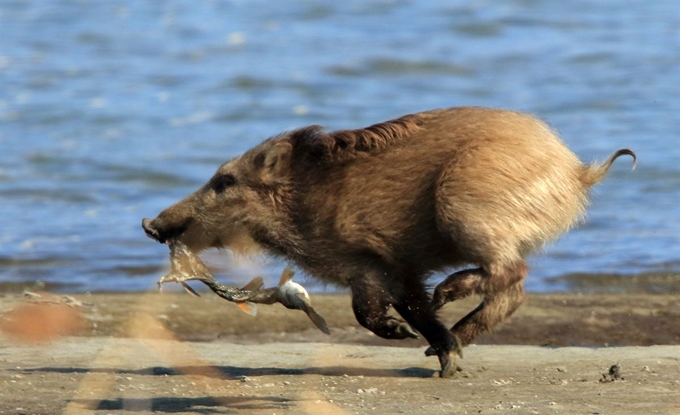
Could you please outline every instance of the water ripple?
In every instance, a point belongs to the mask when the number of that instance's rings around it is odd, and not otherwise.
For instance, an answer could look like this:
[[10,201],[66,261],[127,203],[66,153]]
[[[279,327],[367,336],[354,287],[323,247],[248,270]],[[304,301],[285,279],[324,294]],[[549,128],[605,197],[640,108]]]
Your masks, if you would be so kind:
[[[547,120],[583,160],[603,159],[616,148],[631,147],[639,153],[639,168],[630,173],[629,164],[617,162],[604,183],[595,189],[587,222],[533,259],[529,290],[580,289],[575,285],[549,283],[548,278],[589,273],[618,276],[605,280],[615,285],[638,276],[680,272],[680,145],[680,88],[680,42],[677,6],[674,2],[649,2],[624,6],[615,0],[560,2],[521,0],[505,3],[431,1],[257,2],[131,2],[10,1],[0,2],[0,218],[0,284],[27,286],[39,279],[61,290],[144,290],[152,286],[167,264],[167,249],[147,239],[140,227],[141,217],[151,217],[203,184],[221,163],[278,132],[310,124],[324,124],[330,129],[361,127],[410,112],[459,105],[483,105],[529,111]],[[262,271],[274,284],[281,262],[261,260],[240,269],[227,254],[229,278],[246,280],[249,273]]]

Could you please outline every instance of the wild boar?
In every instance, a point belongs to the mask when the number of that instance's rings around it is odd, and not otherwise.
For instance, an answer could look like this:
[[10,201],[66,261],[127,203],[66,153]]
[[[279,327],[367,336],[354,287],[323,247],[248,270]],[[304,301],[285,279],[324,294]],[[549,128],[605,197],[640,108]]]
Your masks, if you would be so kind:
[[[264,252],[286,259],[308,274],[328,283],[351,288],[353,310],[359,323],[380,337],[395,339],[414,337],[419,333],[430,343],[429,354],[438,355],[442,378],[455,373],[454,357],[477,336],[507,319],[524,300],[523,281],[528,271],[525,258],[578,223],[584,214],[590,188],[604,177],[615,159],[624,154],[636,156],[630,149],[618,150],[603,163],[583,165],[546,124],[527,114],[490,108],[460,107],[412,114],[361,129],[327,132],[320,126],[310,126],[275,136],[220,166],[211,179],[196,192],[161,212],[155,219],[141,221],[146,234],[162,243],[179,239],[193,251],[225,247],[241,253]],[[482,296],[481,304],[449,330],[437,319],[436,309],[443,304],[473,294]],[[426,289],[426,280],[434,272],[465,266],[474,267],[451,275],[436,289],[433,300]],[[387,314],[391,305],[405,321]]]

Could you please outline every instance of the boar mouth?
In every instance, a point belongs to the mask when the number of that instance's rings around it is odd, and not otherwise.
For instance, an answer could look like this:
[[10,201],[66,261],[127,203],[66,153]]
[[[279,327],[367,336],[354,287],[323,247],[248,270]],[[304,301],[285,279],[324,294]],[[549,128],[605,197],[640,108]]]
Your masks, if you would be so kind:
[[153,221],[145,217],[142,221],[142,227],[148,237],[155,240],[160,243],[164,244],[169,243],[179,238],[186,230],[188,226],[190,221],[184,222],[181,226],[173,228],[169,230],[159,230],[157,226],[154,226]]

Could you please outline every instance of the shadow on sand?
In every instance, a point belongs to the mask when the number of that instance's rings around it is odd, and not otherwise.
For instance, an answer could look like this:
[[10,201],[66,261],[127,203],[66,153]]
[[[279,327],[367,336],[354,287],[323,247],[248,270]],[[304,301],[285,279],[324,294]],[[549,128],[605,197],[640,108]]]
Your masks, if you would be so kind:
[[361,367],[341,366],[294,368],[260,367],[255,368],[232,366],[183,366],[173,367],[156,366],[148,368],[135,369],[91,368],[59,367],[47,367],[28,369],[22,369],[22,371],[65,373],[103,373],[160,376],[185,375],[210,377],[228,380],[241,379],[245,377],[288,375],[354,376],[375,377],[428,378],[432,377],[438,374],[436,370],[414,367],[399,369],[385,369]]
[[[384,369],[342,366],[295,368],[262,367],[258,368],[231,366],[201,366],[195,365],[172,367],[157,366],[139,369],[97,368],[57,367],[23,368],[21,372],[50,373],[65,373],[85,374],[95,373],[117,375],[158,376],[198,376],[224,380],[245,380],[262,376],[300,376],[305,375],[383,377],[404,378],[430,378],[438,373],[433,370],[413,367],[401,369]],[[72,399],[68,401],[93,411],[115,411],[177,413],[188,412],[204,414],[215,414],[229,412],[235,410],[285,410],[296,404],[289,399],[278,396],[205,396],[201,397],[160,397],[138,398],[88,399]]]
[[291,401],[282,397],[260,396],[258,397],[172,397],[140,398],[94,399],[90,400],[84,399],[75,399],[71,401],[89,410],[107,410],[111,411],[122,410],[134,412],[154,412],[175,413],[188,412],[206,414],[233,412],[233,410],[245,410],[286,409]]

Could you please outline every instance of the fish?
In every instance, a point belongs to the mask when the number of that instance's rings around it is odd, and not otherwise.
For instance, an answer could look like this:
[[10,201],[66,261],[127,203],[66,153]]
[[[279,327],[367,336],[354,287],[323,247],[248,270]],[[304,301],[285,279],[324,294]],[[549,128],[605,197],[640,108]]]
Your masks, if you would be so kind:
[[179,241],[174,241],[169,244],[170,253],[171,271],[158,280],[158,288],[162,293],[162,285],[169,282],[173,282],[181,284],[188,293],[194,296],[201,297],[198,293],[186,283],[186,281],[195,280],[201,281],[211,289],[214,293],[227,300],[233,302],[243,311],[248,314],[253,316],[257,315],[257,308],[255,304],[247,300],[251,293],[259,290],[264,286],[262,278],[256,277],[243,287],[241,289],[225,285],[219,283],[200,258]]
[[329,335],[330,333],[324,318],[312,307],[310,297],[306,289],[301,285],[292,281],[295,272],[289,268],[285,268],[281,276],[277,287],[270,288],[253,291],[248,300],[258,304],[273,304],[278,302],[288,309],[294,309],[304,311],[312,322],[324,333]]
[[306,289],[301,285],[292,281],[294,273],[290,268],[286,268],[283,272],[278,285],[278,301],[288,309],[298,309],[304,311],[313,323],[325,334],[330,335],[330,331],[323,317],[315,311],[311,304],[311,299]]
[[312,306],[310,297],[306,289],[301,285],[292,281],[295,272],[287,266],[283,271],[277,286],[265,289],[262,277],[256,277],[240,289],[219,283],[201,259],[185,245],[177,240],[169,243],[171,271],[159,279],[157,283],[160,291],[162,292],[162,285],[169,282],[180,283],[189,294],[200,297],[198,293],[188,285],[187,281],[196,280],[202,282],[220,297],[235,303],[244,312],[255,317],[257,313],[257,304],[270,304],[280,303],[286,308],[304,311],[316,327],[326,334],[331,334],[324,319]]

